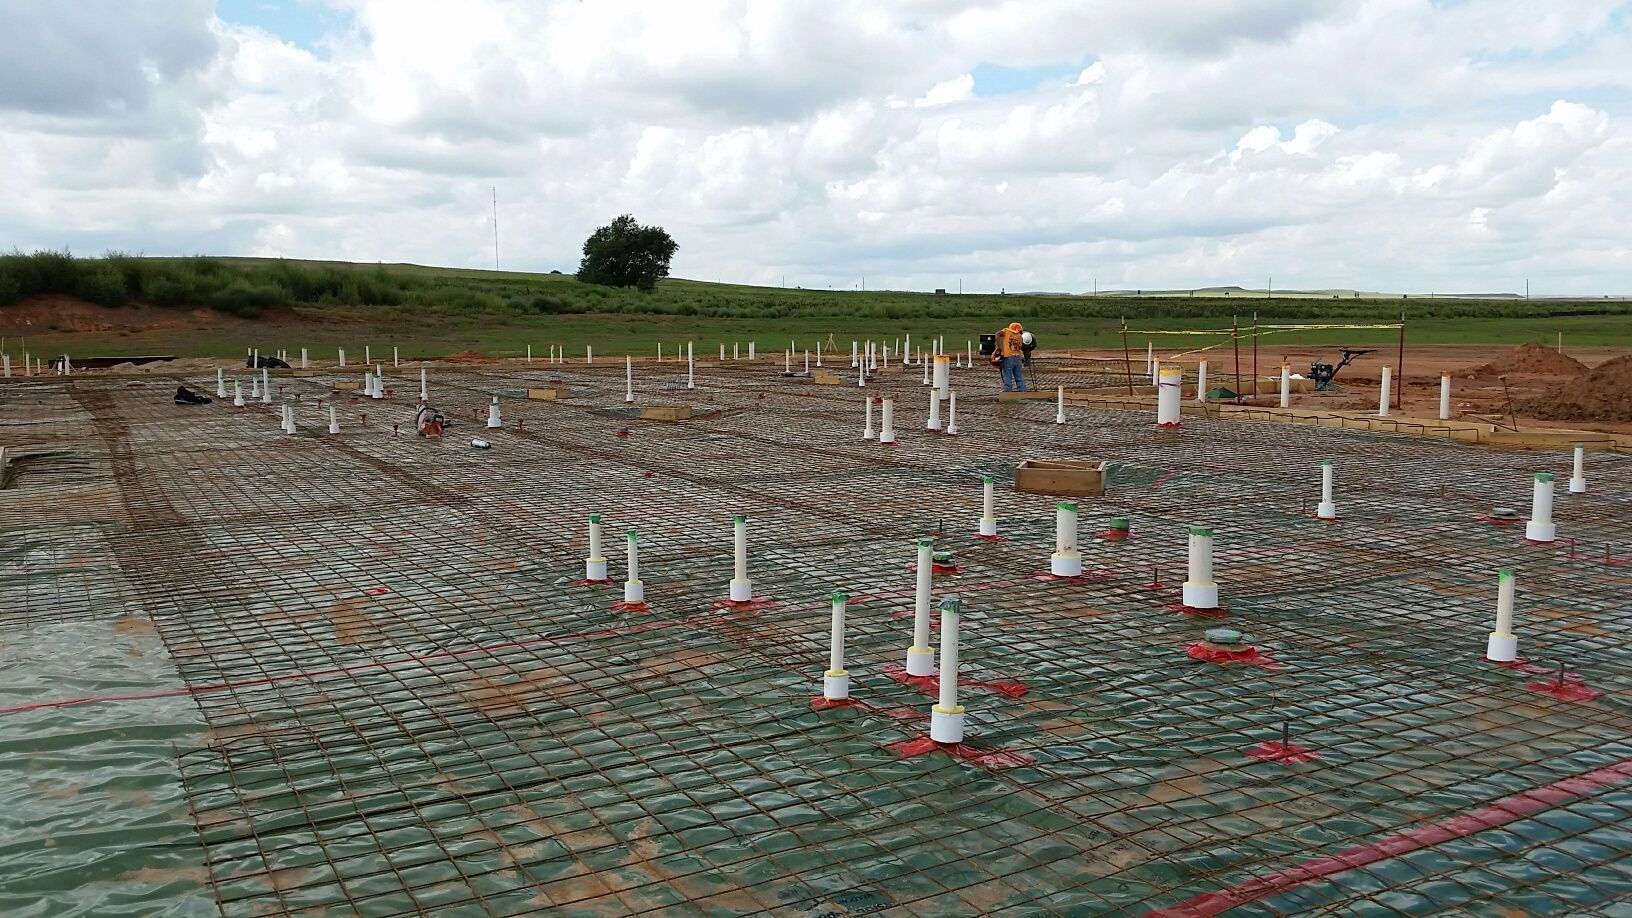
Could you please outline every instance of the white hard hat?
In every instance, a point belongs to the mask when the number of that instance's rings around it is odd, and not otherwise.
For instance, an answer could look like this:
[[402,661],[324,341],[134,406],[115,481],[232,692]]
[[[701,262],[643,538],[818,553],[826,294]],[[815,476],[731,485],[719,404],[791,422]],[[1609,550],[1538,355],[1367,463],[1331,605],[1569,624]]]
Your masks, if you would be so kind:
[[1026,331],[1021,334],[1023,345],[1030,346],[1035,344],[1035,338],[1031,332]]

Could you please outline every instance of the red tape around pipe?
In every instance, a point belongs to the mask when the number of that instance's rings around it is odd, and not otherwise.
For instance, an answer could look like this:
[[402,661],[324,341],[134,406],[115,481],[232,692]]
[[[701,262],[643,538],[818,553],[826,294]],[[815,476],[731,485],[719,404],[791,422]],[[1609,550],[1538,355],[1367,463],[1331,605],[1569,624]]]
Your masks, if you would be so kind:
[[1580,675],[1567,673],[1562,680],[1556,679],[1526,683],[1528,690],[1548,695],[1559,700],[1575,702],[1586,702],[1598,698],[1602,692],[1585,684]]
[[1247,755],[1252,758],[1284,764],[1306,763],[1320,758],[1320,752],[1292,743],[1283,743],[1279,741],[1270,741],[1261,744],[1248,751]]
[[765,598],[745,601],[736,601],[728,599],[716,601],[711,606],[716,609],[726,609],[745,612],[750,611],[759,611],[777,608],[781,604],[777,600]]
[[1278,670],[1282,665],[1254,647],[1249,647],[1243,650],[1231,650],[1210,645],[1203,641],[1189,643],[1186,655],[1192,659],[1223,664],[1241,663],[1260,667],[1267,670]]
[[[884,669],[886,676],[899,683],[910,686],[932,696],[939,694],[939,675],[925,676],[914,676],[907,673],[904,666],[897,664],[887,664]],[[1024,684],[1016,680],[981,680],[960,676],[957,683],[961,687],[972,687],[989,689],[1010,698],[1019,698],[1024,696],[1028,690]]]
[[1181,602],[1162,605],[1163,610],[1176,611],[1189,616],[1213,619],[1223,619],[1228,618],[1229,612],[1223,607],[1209,608],[1205,609],[1189,606]]
[[997,769],[1021,766],[1033,763],[1036,759],[1023,753],[1000,750],[983,750],[965,743],[940,743],[926,736],[913,739],[902,740],[889,744],[889,748],[906,758],[928,754],[937,751],[943,751],[956,758],[989,768]]
[[1551,672],[1548,668],[1529,663],[1527,659],[1521,657],[1511,661],[1496,661],[1485,658],[1485,662],[1489,663],[1500,668],[1511,669],[1528,674],[1545,674]]
[[[937,575],[951,575],[962,573],[964,569],[955,564],[948,565],[937,563],[932,563],[932,574]],[[911,570],[916,571],[918,567],[917,562],[910,562],[908,566]]]
[[1511,823],[1632,778],[1632,759],[1503,798],[1489,806],[1343,850],[1329,856],[1314,858],[1290,869],[1251,878],[1224,889],[1202,894],[1178,905],[1146,912],[1144,918],[1206,918],[1323,878]]

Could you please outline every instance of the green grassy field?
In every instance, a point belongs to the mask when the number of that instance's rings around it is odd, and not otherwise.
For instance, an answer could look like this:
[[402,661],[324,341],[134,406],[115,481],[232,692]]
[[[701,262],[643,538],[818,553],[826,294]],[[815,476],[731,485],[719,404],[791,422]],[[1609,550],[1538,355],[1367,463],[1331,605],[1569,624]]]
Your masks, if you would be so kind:
[[[1562,331],[1566,347],[1632,346],[1632,301],[1609,299],[1549,300],[1287,295],[1270,298],[1245,291],[1151,296],[940,295],[893,291],[820,291],[667,280],[651,293],[583,284],[570,275],[238,258],[73,258],[59,252],[0,256],[0,310],[38,295],[65,295],[105,305],[112,332],[67,332],[46,318],[30,327],[31,352],[80,354],[154,352],[201,356],[239,354],[246,347],[331,350],[399,347],[404,355],[438,356],[470,349],[494,356],[522,354],[529,343],[541,357],[551,344],[565,344],[572,355],[591,345],[604,353],[655,353],[656,344],[694,341],[700,354],[716,352],[719,342],[756,341],[766,353],[778,353],[792,339],[800,349],[831,338],[846,353],[850,340],[945,334],[950,348],[1016,319],[1038,334],[1045,347],[1119,347],[1121,319],[1127,318],[1136,348],[1149,339],[1168,349],[1209,343],[1194,337],[1151,335],[1150,330],[1226,328],[1236,316],[1248,327],[1255,312],[1264,323],[1387,323],[1406,316],[1410,344],[1516,344],[1537,339],[1553,344]],[[1332,329],[1264,335],[1261,345],[1388,345],[1398,338],[1394,329]],[[120,304],[131,301],[179,311],[204,306],[217,320],[187,322],[183,328],[122,328]]]
[[[961,319],[934,322],[863,318],[738,319],[612,314],[478,320],[471,317],[433,316],[398,322],[355,317],[343,322],[300,320],[226,329],[159,330],[128,333],[48,333],[31,335],[29,349],[35,353],[117,354],[170,353],[185,357],[234,355],[253,345],[264,350],[310,348],[314,357],[332,358],[336,347],[346,347],[352,360],[360,358],[365,343],[386,356],[395,345],[403,356],[440,356],[468,350],[491,356],[521,356],[531,344],[536,357],[544,358],[552,344],[565,345],[568,355],[581,356],[587,344],[603,354],[655,354],[658,342],[670,356],[675,345],[693,341],[699,357],[717,354],[718,345],[755,341],[763,354],[779,354],[792,340],[798,348],[812,348],[830,336],[847,357],[852,339],[894,340],[909,332],[920,342],[933,332],[946,336],[949,349],[995,328],[998,323]],[[1632,320],[1594,317],[1556,317],[1543,319],[1427,319],[1407,323],[1409,345],[1470,344],[1503,345],[1535,341],[1555,342],[1562,331],[1566,347],[1632,347]],[[1121,347],[1120,326],[1113,320],[1040,320],[1025,320],[1046,348]],[[1393,345],[1398,333],[1390,328],[1263,334],[1260,347],[1271,353],[1279,345]],[[1148,339],[1161,349],[1200,347],[1223,338],[1152,335],[1136,330],[1129,334],[1133,349],[1142,352]],[[1217,327],[1206,320],[1180,319],[1163,323],[1163,328],[1196,329]]]

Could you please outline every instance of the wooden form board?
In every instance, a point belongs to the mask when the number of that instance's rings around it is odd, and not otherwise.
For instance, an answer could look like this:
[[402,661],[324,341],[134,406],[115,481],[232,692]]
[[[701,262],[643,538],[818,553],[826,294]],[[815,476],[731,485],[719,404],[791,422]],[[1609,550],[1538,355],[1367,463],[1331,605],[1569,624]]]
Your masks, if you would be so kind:
[[639,415],[641,419],[664,421],[678,421],[690,418],[692,414],[692,408],[688,406],[650,406],[639,408]]
[[1016,469],[1014,490],[1047,495],[1086,497],[1103,495],[1106,466],[1105,462],[1032,460],[1021,461]]

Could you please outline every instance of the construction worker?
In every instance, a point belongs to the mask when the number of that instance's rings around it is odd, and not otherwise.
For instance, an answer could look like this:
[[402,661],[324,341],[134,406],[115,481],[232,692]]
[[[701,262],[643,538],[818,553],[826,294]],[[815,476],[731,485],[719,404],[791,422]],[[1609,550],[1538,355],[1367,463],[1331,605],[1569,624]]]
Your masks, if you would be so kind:
[[1027,391],[1022,369],[1024,356],[1023,331],[1021,324],[1017,322],[1012,322],[998,332],[994,354],[1001,370],[1003,391]]

